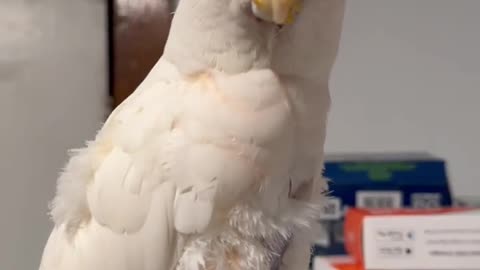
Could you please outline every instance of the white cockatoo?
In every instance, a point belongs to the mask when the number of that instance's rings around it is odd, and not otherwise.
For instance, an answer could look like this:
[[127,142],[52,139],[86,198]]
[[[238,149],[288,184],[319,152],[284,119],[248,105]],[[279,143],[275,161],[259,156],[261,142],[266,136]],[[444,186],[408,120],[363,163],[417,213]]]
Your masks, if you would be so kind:
[[[313,202],[321,201],[324,191],[328,189],[326,181],[322,177],[324,162],[324,148],[327,119],[330,103],[329,82],[331,72],[337,56],[341,34],[345,9],[345,0],[304,0],[304,9],[293,24],[285,27],[278,36],[273,57],[273,68],[287,86],[294,110],[295,126],[294,162],[289,172],[291,177],[293,193],[297,193],[296,199]],[[308,269],[314,237],[322,229],[317,226],[311,226],[294,232],[282,259],[281,270]]]
[[273,51],[278,42],[278,25],[293,21],[298,8],[298,0],[187,0],[179,3],[163,56],[135,92],[112,113],[93,141],[85,148],[75,151],[60,177],[51,212],[55,225],[46,245],[40,266],[40,270],[270,270],[279,259],[281,250],[296,228],[307,227],[316,222],[321,205],[296,199],[305,193],[300,187],[293,190],[289,172],[296,165],[296,112],[301,111],[287,87],[272,66]]

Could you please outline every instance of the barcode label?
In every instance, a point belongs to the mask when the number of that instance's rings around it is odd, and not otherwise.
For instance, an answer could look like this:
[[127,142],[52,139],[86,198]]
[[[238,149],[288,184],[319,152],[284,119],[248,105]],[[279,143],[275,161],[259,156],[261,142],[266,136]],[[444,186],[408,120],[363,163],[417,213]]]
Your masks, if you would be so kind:
[[340,219],[342,215],[341,206],[341,202],[339,198],[331,197],[327,199],[322,211],[321,216],[321,220],[336,220]]
[[356,194],[356,207],[361,208],[375,209],[396,208],[402,208],[402,193],[398,191],[358,191]]
[[441,194],[437,193],[413,193],[411,196],[411,206],[414,208],[440,208],[441,206]]

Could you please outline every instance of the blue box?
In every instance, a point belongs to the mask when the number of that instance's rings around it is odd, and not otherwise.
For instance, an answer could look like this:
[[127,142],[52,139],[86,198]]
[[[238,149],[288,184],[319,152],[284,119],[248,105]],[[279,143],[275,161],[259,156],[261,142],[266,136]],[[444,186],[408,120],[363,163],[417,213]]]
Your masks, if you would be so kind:
[[321,222],[323,231],[314,248],[313,256],[330,256],[347,255],[344,248],[343,231],[344,213],[348,207],[367,208],[438,208],[452,205],[452,201],[446,169],[446,161],[428,154],[418,153],[401,153],[399,154],[353,154],[327,155],[324,176],[330,180],[331,197],[326,205]]

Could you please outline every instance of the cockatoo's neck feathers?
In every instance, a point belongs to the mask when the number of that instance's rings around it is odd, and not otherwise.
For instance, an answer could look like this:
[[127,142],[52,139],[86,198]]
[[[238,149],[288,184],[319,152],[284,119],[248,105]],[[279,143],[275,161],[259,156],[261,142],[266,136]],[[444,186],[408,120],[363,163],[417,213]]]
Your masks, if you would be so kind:
[[164,58],[177,66],[182,74],[193,74],[201,72],[207,69],[214,69],[228,73],[241,73],[252,69],[269,67],[271,55],[274,30],[273,25],[259,22],[247,14],[247,10],[239,4],[242,0],[226,0],[218,1],[214,4],[208,0],[199,0],[195,1],[181,1],[176,11],[164,53]]

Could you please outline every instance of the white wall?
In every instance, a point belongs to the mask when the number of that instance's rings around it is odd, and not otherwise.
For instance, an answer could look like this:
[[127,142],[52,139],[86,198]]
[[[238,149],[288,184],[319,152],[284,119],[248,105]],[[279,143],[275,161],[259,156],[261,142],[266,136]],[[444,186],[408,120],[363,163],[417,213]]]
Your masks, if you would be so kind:
[[0,9],[0,237],[0,270],[30,270],[38,268],[39,258],[51,227],[51,223],[47,216],[47,202],[53,198],[57,175],[66,160],[66,149],[81,146],[84,140],[91,138],[104,117],[107,91],[106,85],[105,10],[103,1],[29,0],[1,0]]
[[327,151],[333,152],[344,151],[426,150],[448,159],[453,188],[457,194],[480,196],[480,52],[480,15],[480,1],[471,0],[348,0],[342,45],[332,82],[333,108],[327,142]]

